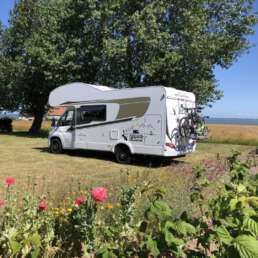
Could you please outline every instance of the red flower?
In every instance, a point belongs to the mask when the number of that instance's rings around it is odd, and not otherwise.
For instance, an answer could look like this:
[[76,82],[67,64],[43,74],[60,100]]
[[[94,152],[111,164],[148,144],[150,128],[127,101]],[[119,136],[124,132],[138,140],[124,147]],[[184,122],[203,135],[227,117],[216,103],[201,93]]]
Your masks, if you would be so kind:
[[102,187],[97,187],[93,189],[92,188],[91,194],[92,198],[96,201],[98,202],[102,202],[106,200],[107,198],[107,189]]
[[2,199],[0,199],[0,209],[4,204],[4,200]]
[[9,187],[10,186],[15,184],[15,180],[12,176],[8,176],[6,179],[6,181],[5,181],[7,186]]
[[81,196],[77,197],[77,199],[75,201],[75,203],[79,206],[80,206],[85,202],[85,198],[82,196]]
[[43,211],[47,209],[47,205],[45,201],[43,200],[41,201],[40,202],[38,208],[40,211]]

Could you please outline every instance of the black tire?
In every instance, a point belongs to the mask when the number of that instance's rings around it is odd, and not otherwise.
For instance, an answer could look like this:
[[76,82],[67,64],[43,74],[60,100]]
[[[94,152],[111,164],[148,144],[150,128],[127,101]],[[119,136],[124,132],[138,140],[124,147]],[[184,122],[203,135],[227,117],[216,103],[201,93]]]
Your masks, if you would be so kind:
[[132,161],[132,156],[130,151],[128,147],[124,145],[120,145],[115,148],[115,157],[117,162],[121,164],[130,164]]
[[60,140],[61,139],[56,138],[52,138],[54,139],[51,139],[50,148],[50,152],[55,154],[59,154],[63,152],[63,149],[62,144]]

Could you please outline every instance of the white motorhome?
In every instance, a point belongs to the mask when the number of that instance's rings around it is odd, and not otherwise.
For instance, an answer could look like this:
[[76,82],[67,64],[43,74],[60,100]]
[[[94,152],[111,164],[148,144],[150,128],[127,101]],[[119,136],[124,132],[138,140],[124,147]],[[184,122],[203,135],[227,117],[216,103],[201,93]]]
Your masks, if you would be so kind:
[[52,153],[60,153],[64,149],[82,149],[97,150],[113,152],[118,162],[123,163],[129,163],[133,154],[156,155],[154,156],[173,157],[180,156],[194,151],[196,146],[196,141],[188,137],[182,137],[178,130],[180,118],[185,117],[187,109],[195,108],[195,94],[161,86],[116,89],[104,86],[99,86],[81,83],[71,83],[57,88],[50,93],[49,100],[50,107],[65,106],[67,110],[56,123],[53,123],[53,127],[49,134],[49,148]]

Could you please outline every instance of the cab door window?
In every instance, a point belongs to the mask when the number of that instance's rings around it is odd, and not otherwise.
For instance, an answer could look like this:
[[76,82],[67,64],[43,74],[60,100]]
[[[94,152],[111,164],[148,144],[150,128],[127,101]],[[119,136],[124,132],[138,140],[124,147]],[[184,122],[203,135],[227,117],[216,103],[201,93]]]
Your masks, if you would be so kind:
[[74,110],[69,110],[65,112],[61,117],[59,121],[59,126],[70,126],[74,124]]

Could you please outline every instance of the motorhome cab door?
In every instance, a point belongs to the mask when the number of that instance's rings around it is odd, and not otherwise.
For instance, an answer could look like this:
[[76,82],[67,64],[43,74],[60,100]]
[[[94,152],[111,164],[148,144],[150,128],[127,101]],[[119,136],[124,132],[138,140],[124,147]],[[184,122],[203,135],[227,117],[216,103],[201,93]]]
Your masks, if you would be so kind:
[[104,123],[106,120],[106,105],[102,104],[93,104],[89,105],[83,105],[76,109],[76,119],[75,142],[75,148],[92,149],[102,149],[102,144],[106,142],[105,134],[102,129],[98,129],[102,127],[96,127],[100,124]]
[[58,129],[62,136],[63,140],[63,142],[62,143],[64,148],[72,148],[74,144],[75,131],[73,128],[75,124],[75,110],[74,108],[70,108],[62,115],[58,123]]

